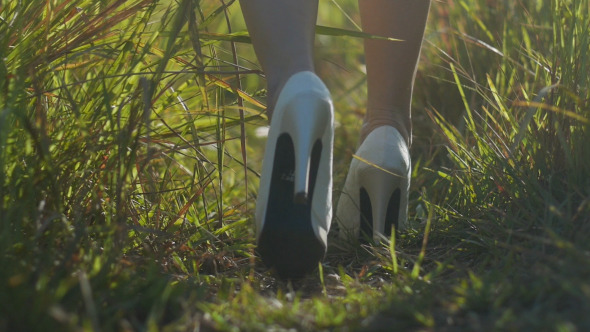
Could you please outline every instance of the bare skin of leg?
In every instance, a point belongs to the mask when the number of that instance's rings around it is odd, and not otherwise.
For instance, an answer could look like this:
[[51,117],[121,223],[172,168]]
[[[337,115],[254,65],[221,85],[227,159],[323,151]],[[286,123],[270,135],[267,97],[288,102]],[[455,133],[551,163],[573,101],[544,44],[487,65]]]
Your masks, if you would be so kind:
[[318,0],[239,0],[245,21],[251,36],[255,52],[266,74],[268,89],[268,115],[271,116],[272,111],[282,87],[293,74],[303,71],[314,71],[313,58],[313,48],[315,33],[315,26],[317,18]]
[[362,129],[360,141],[362,142],[371,131],[380,126],[387,125],[395,127],[406,140],[409,146],[411,139],[411,118],[410,114],[412,93],[415,75],[430,4],[430,0],[359,0],[359,6],[363,31],[371,34],[404,40],[402,42],[371,39],[365,39],[365,52],[367,71],[368,97],[367,110]]

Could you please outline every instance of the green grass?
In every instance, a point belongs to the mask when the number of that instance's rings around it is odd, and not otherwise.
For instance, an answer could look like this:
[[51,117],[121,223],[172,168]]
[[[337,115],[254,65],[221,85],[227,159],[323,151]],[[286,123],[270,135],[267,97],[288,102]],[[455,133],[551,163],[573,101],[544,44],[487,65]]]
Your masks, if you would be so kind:
[[[49,330],[283,330],[531,330],[584,331],[590,329],[590,83],[590,5],[587,0],[489,1],[473,0],[433,2],[415,89],[413,161],[410,220],[414,227],[397,238],[394,247],[334,244],[319,271],[303,280],[288,284],[262,268],[254,253],[253,213],[264,140],[254,134],[264,124],[264,79],[252,51],[236,1],[146,1],[29,0],[0,4],[0,295],[0,331]],[[335,145],[335,198],[355,147],[366,96],[356,2],[351,0],[321,1],[317,45],[317,69],[334,94],[338,124]]]

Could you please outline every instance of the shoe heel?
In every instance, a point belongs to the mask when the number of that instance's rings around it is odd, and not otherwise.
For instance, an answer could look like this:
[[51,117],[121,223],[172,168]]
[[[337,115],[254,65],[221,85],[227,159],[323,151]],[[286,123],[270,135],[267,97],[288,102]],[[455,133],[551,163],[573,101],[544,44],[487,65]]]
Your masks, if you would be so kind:
[[[309,187],[310,179],[310,172],[312,160],[312,152],[314,148],[322,148],[322,138],[324,134],[331,122],[332,113],[330,101],[325,99],[317,93],[313,91],[298,94],[289,105],[284,116],[283,128],[292,138],[294,146],[295,161],[294,182],[294,203],[303,204],[309,204],[310,189]],[[318,172],[315,168],[314,172]]]
[[391,235],[392,227],[399,228],[399,221],[404,217],[400,215],[401,197],[405,195],[401,192],[404,187],[405,177],[394,173],[388,170],[380,169],[372,165],[357,173],[361,192],[358,194],[368,196],[368,200],[361,200],[361,229],[376,242],[388,240]]

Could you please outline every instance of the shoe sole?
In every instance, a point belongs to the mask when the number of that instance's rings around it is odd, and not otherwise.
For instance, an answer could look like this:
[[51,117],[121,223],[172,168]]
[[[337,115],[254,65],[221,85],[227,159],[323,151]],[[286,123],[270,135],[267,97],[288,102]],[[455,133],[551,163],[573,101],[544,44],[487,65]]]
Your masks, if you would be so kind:
[[294,197],[294,187],[293,176],[295,169],[295,160],[293,143],[291,137],[287,134],[281,134],[277,140],[275,152],[267,207],[264,224],[258,243],[258,251],[265,265],[275,269],[281,278],[290,279],[299,279],[315,269],[325,254],[326,246],[316,237],[312,223],[311,212],[314,191],[323,143],[319,140],[315,142],[311,154],[308,193],[307,197]]

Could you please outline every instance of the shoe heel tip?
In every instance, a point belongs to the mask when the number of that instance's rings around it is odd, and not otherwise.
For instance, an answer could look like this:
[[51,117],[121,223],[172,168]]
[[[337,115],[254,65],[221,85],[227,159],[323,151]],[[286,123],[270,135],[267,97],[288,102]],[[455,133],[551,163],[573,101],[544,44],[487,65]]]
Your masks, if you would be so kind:
[[308,196],[306,192],[300,192],[295,194],[293,200],[295,204],[306,204],[308,201]]

